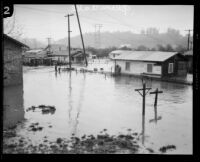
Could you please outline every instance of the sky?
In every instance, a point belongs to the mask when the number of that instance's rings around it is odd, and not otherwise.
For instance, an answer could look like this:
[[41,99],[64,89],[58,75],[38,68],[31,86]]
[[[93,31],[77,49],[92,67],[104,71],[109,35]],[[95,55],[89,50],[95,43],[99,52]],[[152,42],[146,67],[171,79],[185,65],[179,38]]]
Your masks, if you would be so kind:
[[[100,30],[102,32],[107,31],[111,32],[120,31],[130,31],[136,33],[140,33],[141,29],[146,29],[150,27],[156,27],[160,33],[165,32],[169,27],[171,28],[178,29],[182,35],[186,35],[188,33],[184,30],[193,29],[194,11],[194,5],[77,5],[82,31],[84,33],[95,32],[95,24],[101,24],[102,26]],[[46,41],[47,37],[51,37],[55,41],[63,38],[68,36],[68,21],[66,15],[72,13],[75,15],[70,17],[70,24],[71,36],[75,36],[80,34],[76,15],[74,5],[14,5],[14,12],[17,25],[21,26],[23,33],[22,37],[35,38],[41,41]]]

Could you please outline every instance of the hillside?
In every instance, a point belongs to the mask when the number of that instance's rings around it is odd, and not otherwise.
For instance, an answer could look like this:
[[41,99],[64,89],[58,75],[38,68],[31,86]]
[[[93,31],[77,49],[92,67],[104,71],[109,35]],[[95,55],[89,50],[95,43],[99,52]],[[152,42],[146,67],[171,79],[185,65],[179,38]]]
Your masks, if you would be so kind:
[[[117,47],[124,44],[131,44],[129,45],[133,48],[139,47],[137,46],[143,45],[149,48],[151,48],[155,47],[159,44],[164,45],[170,44],[173,47],[179,46],[179,45],[187,47],[187,37],[182,36],[182,35],[170,33],[152,34],[135,34],[131,32],[102,32],[101,35],[101,48],[110,47],[116,46]],[[95,37],[94,33],[87,33],[83,35],[83,36],[85,44],[86,47],[91,46],[91,47],[95,47]],[[80,36],[76,36],[71,38],[71,45],[74,47],[81,47],[81,40]],[[67,37],[56,41],[57,44],[67,44]]]

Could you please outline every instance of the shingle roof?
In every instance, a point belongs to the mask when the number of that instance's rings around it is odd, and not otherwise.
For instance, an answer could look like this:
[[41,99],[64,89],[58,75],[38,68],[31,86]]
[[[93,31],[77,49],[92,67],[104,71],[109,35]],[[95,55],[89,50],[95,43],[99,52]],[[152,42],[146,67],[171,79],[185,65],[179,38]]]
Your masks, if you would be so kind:
[[121,53],[120,55],[115,57],[115,58],[112,59],[117,60],[125,60],[142,61],[155,61],[162,62],[175,55],[179,53],[177,52],[169,52],[153,51],[124,51],[120,51]]

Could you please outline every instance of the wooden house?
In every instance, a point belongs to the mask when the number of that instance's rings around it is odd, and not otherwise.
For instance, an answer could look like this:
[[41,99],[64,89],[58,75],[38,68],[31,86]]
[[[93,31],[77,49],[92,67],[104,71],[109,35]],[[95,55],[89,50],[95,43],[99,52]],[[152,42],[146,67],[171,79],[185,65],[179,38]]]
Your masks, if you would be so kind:
[[38,50],[32,50],[26,51],[23,55],[23,65],[37,66],[40,65],[50,65],[51,63],[51,58],[48,58],[47,56],[47,52],[41,49],[36,49]]
[[112,58],[110,59],[114,61],[114,66],[120,68],[120,70],[121,74],[134,75],[140,75],[158,78],[174,77],[181,76],[186,76],[187,74],[187,63],[186,58],[179,53],[177,52],[170,52],[150,51],[121,51],[119,55]]
[[3,60],[4,72],[3,76],[4,80],[4,86],[14,85],[21,84],[23,83],[22,74],[22,53],[25,48],[28,49],[29,47],[15,39],[14,39],[9,36],[5,34],[3,34]]

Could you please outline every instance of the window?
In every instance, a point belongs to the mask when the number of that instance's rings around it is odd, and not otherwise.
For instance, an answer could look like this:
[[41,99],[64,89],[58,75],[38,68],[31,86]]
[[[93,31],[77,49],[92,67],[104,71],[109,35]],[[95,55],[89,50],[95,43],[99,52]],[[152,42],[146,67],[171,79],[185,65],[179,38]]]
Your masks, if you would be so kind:
[[152,73],[153,68],[153,64],[147,64],[147,71],[148,73]]
[[173,67],[173,63],[169,63],[168,69],[168,73],[173,73],[174,69]]
[[130,62],[126,62],[125,69],[126,71],[130,71]]

